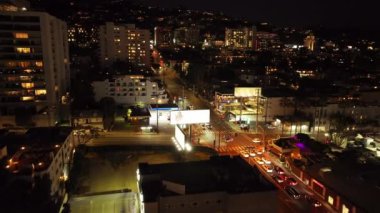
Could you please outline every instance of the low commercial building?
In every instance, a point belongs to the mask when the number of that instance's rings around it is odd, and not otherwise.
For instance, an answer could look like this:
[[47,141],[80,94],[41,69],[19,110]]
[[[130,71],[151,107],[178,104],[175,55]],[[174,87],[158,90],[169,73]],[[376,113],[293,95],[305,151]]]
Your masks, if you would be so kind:
[[375,158],[369,158],[363,157],[365,151],[361,150],[347,150],[339,153],[329,152],[326,155],[326,146],[318,142],[310,140],[311,141],[298,141],[299,153],[287,158],[286,162],[293,174],[303,182],[321,199],[327,202],[335,211],[343,213],[376,212],[380,207],[377,198],[379,194],[378,189],[380,176],[379,172],[379,160]]
[[141,75],[124,75],[126,76],[121,76],[111,79],[107,79],[103,81],[96,81],[92,83],[95,95],[95,100],[98,101],[105,97],[112,97],[117,104],[132,105],[140,104],[138,105],[158,103],[159,104],[163,103],[167,103],[169,100],[167,93],[159,81],[154,81],[147,78]]
[[154,164],[141,163],[137,172],[142,212],[150,213],[155,212],[180,212],[184,213],[199,212],[270,212],[278,212],[278,200],[277,189],[262,176],[256,167],[252,167],[240,157],[213,157],[209,160],[180,163]]
[[85,110],[87,111],[75,112],[73,113],[72,118],[72,123],[73,127],[80,128],[93,128],[102,130],[104,128],[103,125],[103,117],[102,112],[101,112],[97,110]]

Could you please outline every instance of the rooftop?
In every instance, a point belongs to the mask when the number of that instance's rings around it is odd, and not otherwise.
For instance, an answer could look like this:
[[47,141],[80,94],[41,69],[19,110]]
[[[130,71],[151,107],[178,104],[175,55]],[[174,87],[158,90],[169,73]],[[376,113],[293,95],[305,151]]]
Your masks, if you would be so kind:
[[30,129],[24,134],[20,134],[10,133],[1,137],[2,142],[6,144],[10,150],[8,154],[10,158],[7,168],[13,172],[11,173],[22,174],[30,174],[33,169],[37,172],[42,171],[49,167],[51,162],[56,154],[73,129],[69,127],[39,127]]
[[[349,149],[342,152],[326,154],[326,148],[324,151],[316,146],[310,146],[310,144],[304,144],[306,152],[301,149],[300,148],[303,158],[307,162],[302,162],[298,161],[295,165],[304,167],[305,172],[310,175],[326,187],[334,191],[348,201],[351,202],[361,209],[370,212],[375,209],[380,209],[380,204],[378,201],[378,197],[380,194],[380,163],[378,159],[374,158],[363,158],[364,155],[367,151],[363,149]],[[314,141],[311,143],[319,143]]]
[[[209,160],[179,163],[155,164],[139,163],[139,169],[141,177],[141,185],[144,196],[144,201],[151,202],[157,200],[159,196],[168,196],[179,195],[179,194],[164,187],[163,181],[167,181],[181,185],[183,185],[185,189],[185,194],[193,194],[211,192],[224,191],[228,193],[245,193],[267,191],[277,190],[272,184],[265,180],[256,167],[251,167],[248,163],[238,156],[233,157],[226,156],[222,157],[213,157]],[[143,176],[149,176],[147,175],[157,177],[145,180]]]

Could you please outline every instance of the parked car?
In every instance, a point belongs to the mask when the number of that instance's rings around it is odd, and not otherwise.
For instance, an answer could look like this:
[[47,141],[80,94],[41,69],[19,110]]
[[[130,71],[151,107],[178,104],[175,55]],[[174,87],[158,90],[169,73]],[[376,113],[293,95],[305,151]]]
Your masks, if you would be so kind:
[[305,198],[312,206],[317,208],[322,206],[322,205],[319,201],[312,197],[308,195],[304,195]]
[[299,199],[300,197],[300,195],[298,191],[292,187],[288,186],[286,188],[285,186],[285,191],[292,197],[296,199]]
[[255,157],[256,155],[255,151],[252,149],[249,151],[249,155],[252,157]]
[[298,184],[298,183],[294,178],[290,177],[287,179],[288,186],[289,185],[294,186]]

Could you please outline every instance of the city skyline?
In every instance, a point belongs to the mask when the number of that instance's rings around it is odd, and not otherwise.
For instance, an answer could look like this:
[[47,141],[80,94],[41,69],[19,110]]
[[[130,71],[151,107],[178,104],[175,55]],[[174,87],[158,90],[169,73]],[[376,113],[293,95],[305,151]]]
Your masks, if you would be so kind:
[[342,0],[330,1],[317,1],[319,2],[297,0],[283,1],[274,0],[264,1],[239,0],[231,2],[232,1],[222,0],[217,3],[210,1],[195,0],[191,1],[161,0],[152,1],[148,0],[139,1],[133,0],[138,3],[142,2],[146,4],[159,7],[171,8],[182,7],[192,9],[202,10],[221,11],[228,15],[238,18],[245,18],[253,22],[270,22],[276,25],[283,26],[293,26],[297,27],[318,26],[337,28],[371,29],[374,30],[379,29],[380,25],[376,18],[372,15],[376,14],[376,3],[372,1],[366,0],[360,2],[351,0],[347,1]]

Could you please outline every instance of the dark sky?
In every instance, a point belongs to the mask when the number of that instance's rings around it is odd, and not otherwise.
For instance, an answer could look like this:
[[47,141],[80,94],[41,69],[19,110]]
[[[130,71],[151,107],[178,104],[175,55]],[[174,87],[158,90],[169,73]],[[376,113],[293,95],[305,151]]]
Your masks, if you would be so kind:
[[243,17],[253,21],[267,21],[279,25],[292,25],[296,26],[315,25],[320,25],[330,27],[337,27],[341,28],[350,27],[368,29],[380,30],[380,3],[376,0],[259,0],[170,0],[134,0],[139,2],[143,1],[151,5],[165,7],[175,7],[182,6],[193,9],[222,11],[234,17]]

